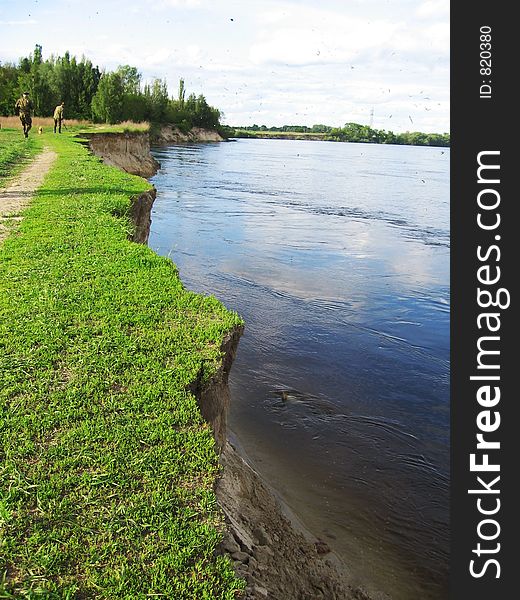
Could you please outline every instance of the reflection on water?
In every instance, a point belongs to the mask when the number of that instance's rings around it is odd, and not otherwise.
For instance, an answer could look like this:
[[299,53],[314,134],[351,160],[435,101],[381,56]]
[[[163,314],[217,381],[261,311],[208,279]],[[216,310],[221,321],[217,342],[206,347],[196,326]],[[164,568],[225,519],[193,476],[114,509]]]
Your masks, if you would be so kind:
[[215,295],[246,318],[246,329],[232,373],[231,426],[250,458],[315,534],[326,537],[352,570],[353,576],[391,594],[397,600],[447,598],[449,454],[449,150],[427,148],[271,140],[242,140],[235,143],[170,147],[154,151],[163,168],[153,180],[159,192],[153,211],[150,247],[174,259],[188,288]]

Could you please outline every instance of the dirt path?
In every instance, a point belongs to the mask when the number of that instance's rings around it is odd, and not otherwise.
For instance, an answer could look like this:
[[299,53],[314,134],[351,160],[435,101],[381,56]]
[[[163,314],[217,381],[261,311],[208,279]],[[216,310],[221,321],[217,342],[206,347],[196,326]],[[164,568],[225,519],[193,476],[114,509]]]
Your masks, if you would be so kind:
[[34,193],[41,185],[45,176],[50,168],[56,157],[56,153],[47,148],[30,163],[28,167],[5,188],[0,188],[0,243],[5,239],[14,225],[22,219],[21,212],[29,203]]

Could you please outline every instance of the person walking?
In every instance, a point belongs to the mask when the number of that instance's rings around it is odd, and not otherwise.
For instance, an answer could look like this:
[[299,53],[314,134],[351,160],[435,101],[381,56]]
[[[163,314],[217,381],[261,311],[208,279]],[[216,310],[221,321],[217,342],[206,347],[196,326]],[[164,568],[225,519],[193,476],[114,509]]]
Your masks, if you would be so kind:
[[61,135],[61,129],[64,112],[64,102],[62,102],[57,106],[56,107],[54,113],[54,133],[56,133],[56,130],[58,126],[58,131]]
[[34,107],[32,101],[29,97],[29,92],[23,92],[22,96],[16,101],[15,108],[15,112],[19,117],[21,121],[23,128],[25,138],[28,138],[28,133],[32,126],[32,122],[31,113]]

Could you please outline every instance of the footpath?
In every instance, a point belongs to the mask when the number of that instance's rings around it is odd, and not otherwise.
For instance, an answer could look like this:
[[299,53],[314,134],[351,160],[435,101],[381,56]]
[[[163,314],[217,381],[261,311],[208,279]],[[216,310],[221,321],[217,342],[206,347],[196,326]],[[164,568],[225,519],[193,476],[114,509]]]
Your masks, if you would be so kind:
[[28,204],[34,193],[41,185],[45,176],[56,158],[56,153],[46,147],[23,172],[18,176],[5,188],[0,188],[0,243],[6,238],[12,226],[21,220],[21,212]]

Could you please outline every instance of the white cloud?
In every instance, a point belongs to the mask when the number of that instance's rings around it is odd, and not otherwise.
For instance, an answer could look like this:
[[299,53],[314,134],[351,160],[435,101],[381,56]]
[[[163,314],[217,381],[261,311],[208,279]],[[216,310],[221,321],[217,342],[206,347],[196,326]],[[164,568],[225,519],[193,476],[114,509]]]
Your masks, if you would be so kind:
[[449,0],[426,0],[416,9],[415,13],[419,18],[426,19],[438,18],[439,19],[447,19],[449,15]]
[[31,20],[16,20],[8,21],[0,20],[0,25],[11,26],[24,26],[33,25],[37,24],[37,21],[33,19],[29,19]]
[[450,39],[450,28],[448,23],[444,22],[440,22],[431,25],[426,28],[426,33],[430,42],[431,47],[435,50],[443,53],[447,56],[449,55]]
[[155,8],[159,9],[178,8],[198,8],[203,3],[202,0],[146,0],[147,4],[151,5]]
[[[144,82],[155,77],[166,78],[171,92],[175,93],[179,77],[184,77],[189,92],[203,93],[210,103],[224,111],[229,124],[263,123],[274,125],[298,122],[311,125],[316,122],[340,125],[348,121],[369,122],[371,109],[375,109],[374,126],[394,130],[447,131],[449,115],[449,0],[246,0],[118,0],[108,3],[97,0],[47,0],[45,9],[35,9],[30,20],[21,9],[0,24],[42,24],[38,34],[46,55],[68,51],[77,56],[84,54],[102,68],[114,69],[118,64],[132,64],[142,71]],[[2,28],[0,60],[14,60],[31,52],[34,46],[33,29],[29,27]],[[64,2],[74,2],[75,11],[59,11]],[[84,27],[85,19],[99,12],[103,18],[89,20],[89,28]],[[62,15],[58,22],[49,9]]]
[[301,18],[300,24],[290,27],[271,28],[260,33],[257,42],[253,44],[250,50],[250,57],[254,64],[278,64],[299,65],[333,63],[349,62],[368,49],[375,49],[389,43],[398,28],[397,24],[380,21],[367,22],[359,19],[347,18],[340,15],[324,13],[314,28],[307,23],[313,22],[311,18]]
[[265,11],[263,11],[258,15],[257,22],[261,25],[272,25],[276,23],[280,22],[286,19],[288,14],[287,9],[279,8],[276,8]]

